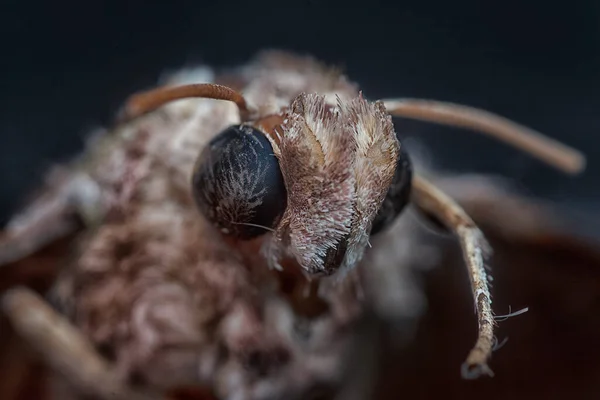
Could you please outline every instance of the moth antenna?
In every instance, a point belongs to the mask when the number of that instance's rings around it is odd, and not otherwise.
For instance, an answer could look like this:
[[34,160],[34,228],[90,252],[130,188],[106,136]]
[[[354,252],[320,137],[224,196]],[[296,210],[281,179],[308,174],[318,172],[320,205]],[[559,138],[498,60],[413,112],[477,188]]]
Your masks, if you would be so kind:
[[574,174],[580,173],[585,167],[586,163],[585,157],[582,153],[543,134],[493,113],[484,110],[457,104],[430,100],[416,99],[389,99],[382,100],[386,108],[391,115],[470,129],[488,134],[514,146],[567,173]]
[[241,119],[245,122],[248,118],[249,112],[246,100],[240,93],[226,86],[208,83],[201,84],[192,84],[173,87],[163,87],[143,92],[136,93],[128,98],[122,112],[121,119],[129,120],[153,111],[167,103],[177,100],[189,98],[205,98],[230,101],[235,103],[238,107]]
[[46,363],[59,373],[78,389],[84,393],[105,400],[147,400],[160,398],[137,392],[122,383],[113,367],[97,353],[91,343],[73,326],[62,316],[56,312],[37,294],[29,289],[22,287],[18,287],[8,290],[2,297],[2,310],[8,318],[16,332],[38,351]]
[[485,374],[494,376],[487,363],[493,351],[494,343],[494,328],[496,324],[491,306],[491,296],[484,261],[484,255],[490,248],[483,234],[466,212],[449,197],[434,185],[422,177],[417,175],[413,178],[411,197],[414,204],[427,213],[437,218],[451,230],[458,237],[469,274],[478,320],[478,338],[462,367],[462,376],[466,379],[474,379]]

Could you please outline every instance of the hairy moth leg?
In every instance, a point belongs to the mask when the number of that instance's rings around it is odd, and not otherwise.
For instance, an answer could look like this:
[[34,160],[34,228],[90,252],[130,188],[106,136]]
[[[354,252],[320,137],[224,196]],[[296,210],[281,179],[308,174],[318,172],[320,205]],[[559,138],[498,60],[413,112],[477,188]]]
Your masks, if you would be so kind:
[[83,173],[74,173],[62,169],[51,174],[46,190],[21,212],[10,220],[4,231],[0,233],[0,266],[12,263],[31,255],[45,246],[76,231],[80,226],[81,221],[90,221],[98,218],[98,214],[102,212],[100,208],[100,188],[90,177]]
[[48,199],[44,197],[31,208],[19,215],[9,223],[5,230],[0,236],[0,266],[12,263],[28,256],[52,242],[73,232],[77,229],[77,222],[71,218],[65,204],[59,199]]
[[57,313],[36,293],[26,288],[17,287],[7,291],[2,298],[2,309],[17,333],[39,352],[46,363],[54,370],[62,375],[71,384],[79,390],[100,399],[123,400],[150,400],[159,398],[134,391],[121,383],[116,375],[115,369],[97,353],[91,343],[73,326],[62,316]]
[[552,166],[571,174],[580,173],[585,167],[586,162],[585,156],[578,151],[529,128],[487,111],[463,105],[430,100],[412,99],[388,99],[382,100],[386,108],[391,115],[470,129],[488,134],[497,138],[529,153]]
[[478,337],[475,345],[469,354],[462,368],[462,377],[468,379],[473,379],[485,374],[492,376],[493,372],[486,364],[492,353],[494,345],[494,330],[495,322],[491,305],[491,298],[484,261],[484,253],[491,250],[483,234],[473,221],[461,207],[445,194],[431,183],[420,176],[416,176],[413,182],[411,198],[414,204],[427,213],[434,216],[451,230],[459,239],[465,261],[468,268],[478,319]]

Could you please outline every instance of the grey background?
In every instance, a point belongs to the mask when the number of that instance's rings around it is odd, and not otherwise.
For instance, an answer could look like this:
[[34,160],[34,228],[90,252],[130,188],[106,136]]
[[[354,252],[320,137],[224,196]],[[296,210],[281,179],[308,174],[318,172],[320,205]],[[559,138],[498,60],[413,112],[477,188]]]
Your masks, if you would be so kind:
[[16,210],[25,195],[38,184],[45,169],[53,163],[69,159],[81,149],[88,129],[108,122],[127,94],[152,85],[163,70],[203,62],[227,67],[245,62],[259,49],[275,47],[310,53],[328,62],[344,66],[347,74],[361,84],[367,98],[399,96],[433,98],[483,107],[527,125],[585,151],[589,157],[588,171],[576,179],[562,174],[498,142],[468,132],[410,121],[399,121],[397,127],[405,136],[418,138],[430,148],[438,166],[461,172],[500,173],[514,178],[530,193],[561,204],[579,221],[582,231],[593,233],[598,222],[599,192],[600,85],[600,2],[591,0],[563,2],[529,1],[482,2],[478,1],[387,2],[375,0],[364,2],[318,0],[238,2],[164,2],[155,5],[139,0],[73,2],[5,1],[0,6],[0,73],[0,223]]

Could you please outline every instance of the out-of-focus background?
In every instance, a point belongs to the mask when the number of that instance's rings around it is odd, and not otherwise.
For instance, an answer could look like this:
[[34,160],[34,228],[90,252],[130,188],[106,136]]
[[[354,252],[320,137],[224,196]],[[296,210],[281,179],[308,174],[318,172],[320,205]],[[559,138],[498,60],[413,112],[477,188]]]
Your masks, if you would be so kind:
[[514,177],[527,192],[566,205],[585,233],[594,234],[600,197],[600,167],[596,161],[600,156],[600,2],[588,0],[564,2],[530,1],[430,1],[410,2],[307,0],[289,1],[149,2],[137,0],[43,2],[7,0],[0,7],[0,35],[2,39],[0,98],[0,223],[18,207],[25,194],[39,183],[42,174],[50,164],[70,158],[80,150],[88,130],[107,122],[129,93],[152,86],[163,71],[201,62],[219,66],[233,66],[248,61],[259,49],[276,47],[311,54],[327,62],[342,66],[350,77],[361,84],[367,98],[399,96],[433,98],[484,107],[539,130],[587,152],[590,167],[582,177],[570,178],[496,141],[467,132],[403,120],[396,125],[407,137],[419,138],[430,149],[437,166],[461,172],[497,172]]

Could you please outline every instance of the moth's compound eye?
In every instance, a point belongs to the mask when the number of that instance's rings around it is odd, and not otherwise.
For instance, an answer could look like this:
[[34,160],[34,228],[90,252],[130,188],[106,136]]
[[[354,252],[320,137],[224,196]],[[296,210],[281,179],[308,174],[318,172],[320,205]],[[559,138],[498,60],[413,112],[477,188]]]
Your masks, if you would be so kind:
[[391,225],[399,214],[400,215],[410,200],[410,196],[413,172],[412,163],[408,154],[404,149],[404,146],[401,146],[399,157],[396,168],[395,174],[391,185],[378,213],[375,218],[372,225],[371,234],[376,234]]
[[255,128],[245,125],[230,126],[220,133],[203,149],[195,164],[192,181],[192,190],[195,201],[202,214],[225,234],[231,235],[244,239],[249,239],[260,235],[275,227],[287,204],[287,193],[278,160],[274,154],[271,144],[264,134]]

